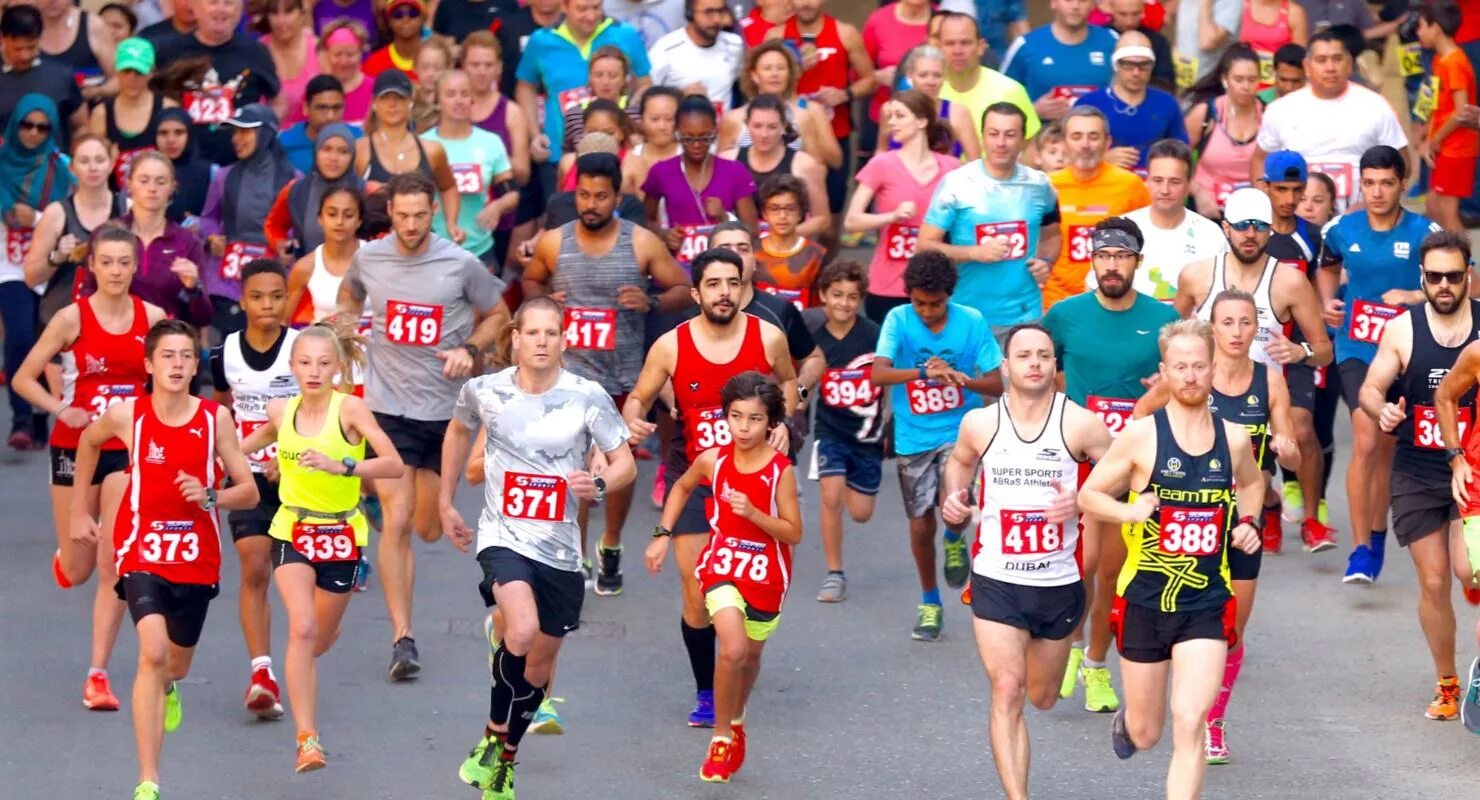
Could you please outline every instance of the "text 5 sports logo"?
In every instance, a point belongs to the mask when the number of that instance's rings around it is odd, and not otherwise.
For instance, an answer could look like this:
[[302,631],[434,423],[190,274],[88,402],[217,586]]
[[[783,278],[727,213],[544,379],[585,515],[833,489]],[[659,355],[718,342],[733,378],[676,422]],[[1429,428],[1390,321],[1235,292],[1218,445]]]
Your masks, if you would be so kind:
[[558,479],[553,477],[524,475],[520,475],[513,478],[514,484],[520,488],[550,490],[558,489]]

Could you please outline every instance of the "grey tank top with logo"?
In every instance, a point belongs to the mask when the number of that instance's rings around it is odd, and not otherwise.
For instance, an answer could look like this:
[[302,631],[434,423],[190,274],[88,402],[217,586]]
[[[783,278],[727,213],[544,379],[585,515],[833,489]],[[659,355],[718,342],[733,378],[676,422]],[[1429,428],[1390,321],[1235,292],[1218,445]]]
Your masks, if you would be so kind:
[[550,283],[551,293],[565,292],[566,317],[564,321],[565,341],[564,366],[574,374],[598,383],[612,396],[628,393],[634,388],[643,363],[644,325],[642,314],[618,307],[618,290],[623,286],[637,286],[647,291],[649,283],[638,267],[633,242],[633,222],[617,219],[619,233],[615,244],[609,252],[594,257],[583,252],[576,238],[576,227],[582,223],[577,220],[562,226],[558,266]]

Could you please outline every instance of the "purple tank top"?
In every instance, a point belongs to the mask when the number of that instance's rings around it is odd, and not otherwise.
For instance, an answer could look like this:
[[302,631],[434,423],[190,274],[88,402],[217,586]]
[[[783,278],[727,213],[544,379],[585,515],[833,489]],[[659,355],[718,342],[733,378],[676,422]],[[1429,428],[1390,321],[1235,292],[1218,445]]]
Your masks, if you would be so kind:
[[[507,152],[512,156],[511,138],[507,123],[508,98],[500,94],[490,115],[483,120],[474,123],[475,127],[491,132],[498,136],[504,144]],[[515,225],[516,212],[511,212],[501,217],[496,227],[497,230],[511,230]],[[503,194],[500,190],[494,189],[494,195],[495,199]]]
[[353,0],[346,6],[335,0],[320,0],[313,5],[313,20],[315,35],[321,35],[325,27],[338,19],[350,19],[358,22],[369,36],[373,48],[379,38],[376,19],[373,7],[373,0]]

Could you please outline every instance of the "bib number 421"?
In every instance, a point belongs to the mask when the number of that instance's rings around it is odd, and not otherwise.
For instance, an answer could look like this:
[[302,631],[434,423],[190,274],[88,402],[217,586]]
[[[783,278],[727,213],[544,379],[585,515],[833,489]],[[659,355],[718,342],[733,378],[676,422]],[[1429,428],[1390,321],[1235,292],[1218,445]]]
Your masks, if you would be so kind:
[[[1414,446],[1422,449],[1439,450],[1445,447],[1439,424],[1436,407],[1419,405],[1414,408],[1413,426]],[[1462,404],[1458,409],[1457,425],[1460,442],[1463,442],[1472,421],[1472,408]],[[1459,447],[1460,443],[1456,442],[1454,446]]]

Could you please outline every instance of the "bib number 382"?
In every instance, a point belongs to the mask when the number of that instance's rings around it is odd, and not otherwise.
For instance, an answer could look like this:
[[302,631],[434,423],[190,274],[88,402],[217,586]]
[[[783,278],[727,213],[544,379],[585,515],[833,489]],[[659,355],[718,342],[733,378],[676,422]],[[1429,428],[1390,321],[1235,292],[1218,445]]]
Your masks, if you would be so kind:
[[[1439,425],[1436,407],[1419,405],[1414,408],[1413,425],[1414,446],[1421,449],[1438,450],[1445,448]],[[1457,425],[1460,442],[1463,442],[1472,421],[1472,408],[1462,404],[1458,409]],[[1456,442],[1454,446],[1459,447],[1460,443]]]
[[294,524],[292,531],[292,547],[312,563],[350,561],[359,559],[355,544],[355,532],[353,526],[346,522],[320,523],[306,523],[301,521]]
[[1221,549],[1224,535],[1225,511],[1224,507],[1210,508],[1189,508],[1162,505],[1159,510],[1160,538],[1159,544],[1161,551],[1168,554],[1202,557],[1216,555]]
[[1045,513],[1040,510],[1021,511],[1003,509],[1001,513],[1000,522],[1002,533],[1002,550],[1004,555],[1041,555],[1060,551],[1064,545],[1061,525],[1047,521]]
[[551,522],[564,520],[568,487],[565,478],[559,476],[505,472],[502,503],[503,513],[506,517]]
[[988,240],[999,239],[1004,240],[1009,250],[1003,260],[1012,260],[1024,258],[1027,254],[1028,234],[1027,226],[1025,221],[1015,221],[977,224],[976,229],[977,244],[985,244]]
[[955,410],[963,407],[964,399],[960,388],[931,379],[917,379],[906,383],[910,411],[915,414],[932,414]]
[[439,344],[442,337],[443,315],[443,306],[434,304],[421,304],[389,299],[387,303],[386,326],[386,335],[388,340],[397,344],[420,346],[433,346]]
[[728,446],[732,441],[732,436],[723,407],[699,409],[695,416],[694,428],[695,436],[695,444],[700,451],[716,447]]

